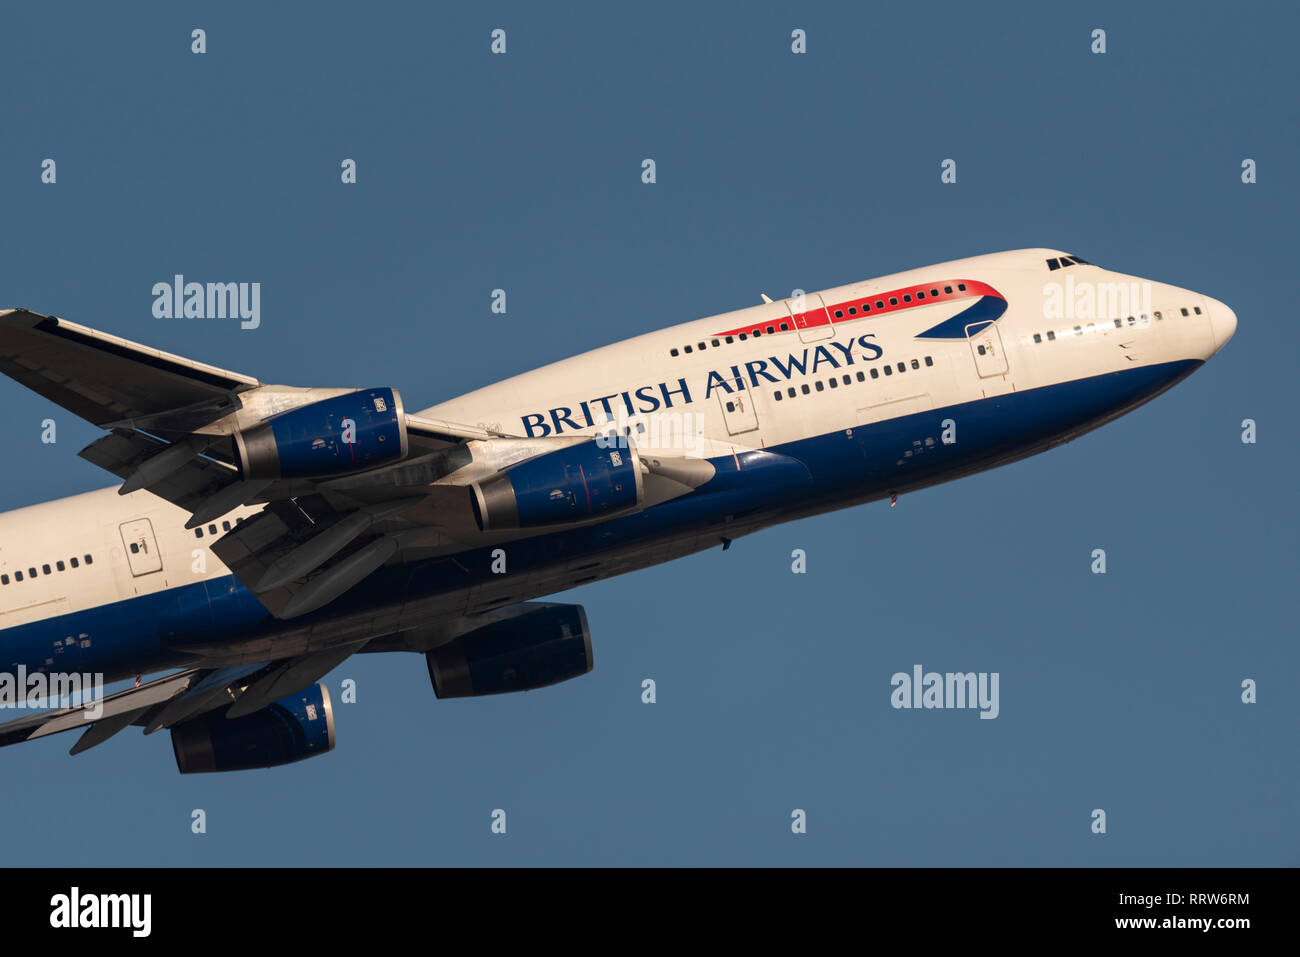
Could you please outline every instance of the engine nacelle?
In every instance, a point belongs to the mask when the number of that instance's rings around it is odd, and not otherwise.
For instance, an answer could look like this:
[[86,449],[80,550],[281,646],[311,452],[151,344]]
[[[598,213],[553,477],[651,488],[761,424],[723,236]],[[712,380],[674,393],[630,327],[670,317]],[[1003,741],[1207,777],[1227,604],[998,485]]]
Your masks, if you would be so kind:
[[390,387],[360,390],[291,409],[234,435],[243,476],[250,479],[321,478],[363,471],[405,458],[409,448],[407,429],[400,394]]
[[334,721],[330,696],[325,684],[317,684],[245,716],[227,719],[224,709],[207,713],[171,728],[172,743],[178,768],[181,774],[267,768],[287,764],[330,751],[335,745]]
[[428,668],[436,696],[440,698],[466,697],[531,690],[580,676],[590,671],[593,664],[591,641],[584,609],[579,604],[537,603],[536,609],[486,625],[439,646],[426,654]]
[[471,487],[472,503],[476,520],[481,530],[520,529],[576,522],[605,516],[635,508],[644,498],[642,467],[636,450],[632,446],[602,448],[597,440],[593,440],[524,460]]

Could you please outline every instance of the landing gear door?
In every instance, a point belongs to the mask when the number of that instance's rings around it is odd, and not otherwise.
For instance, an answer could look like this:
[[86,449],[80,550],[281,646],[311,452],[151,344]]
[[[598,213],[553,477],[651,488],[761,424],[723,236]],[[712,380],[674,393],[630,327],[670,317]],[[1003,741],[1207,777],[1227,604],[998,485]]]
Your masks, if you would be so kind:
[[719,388],[716,393],[729,434],[733,436],[752,431],[758,428],[756,409],[750,392],[746,389],[744,379],[733,379],[726,382],[731,392]]
[[1008,364],[1005,352],[996,324],[992,322],[969,324],[965,330],[979,376],[983,378],[1004,374],[1008,371]]
[[145,518],[121,524],[120,532],[129,566],[133,577],[138,577],[157,572],[162,570],[162,557],[149,519]]
[[798,331],[802,342],[811,342],[833,337],[834,331],[829,313],[821,296],[816,292],[784,301],[793,325]]

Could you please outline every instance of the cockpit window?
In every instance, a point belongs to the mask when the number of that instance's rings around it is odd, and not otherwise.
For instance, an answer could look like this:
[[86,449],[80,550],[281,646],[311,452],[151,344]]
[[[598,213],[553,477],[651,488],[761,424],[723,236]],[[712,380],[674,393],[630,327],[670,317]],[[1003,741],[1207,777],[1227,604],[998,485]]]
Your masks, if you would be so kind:
[[1064,256],[1057,258],[1051,258],[1046,260],[1049,271],[1065,268],[1076,264],[1085,265],[1091,265],[1091,263],[1076,256]]

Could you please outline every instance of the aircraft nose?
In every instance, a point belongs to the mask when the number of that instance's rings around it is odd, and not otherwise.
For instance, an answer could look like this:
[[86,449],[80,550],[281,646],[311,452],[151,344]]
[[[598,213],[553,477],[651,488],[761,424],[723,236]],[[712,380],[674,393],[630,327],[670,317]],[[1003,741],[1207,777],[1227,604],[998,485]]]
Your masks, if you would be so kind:
[[1223,302],[1209,297],[1205,297],[1208,307],[1210,323],[1215,339],[1216,348],[1222,348],[1233,335],[1237,326],[1237,318],[1235,312]]

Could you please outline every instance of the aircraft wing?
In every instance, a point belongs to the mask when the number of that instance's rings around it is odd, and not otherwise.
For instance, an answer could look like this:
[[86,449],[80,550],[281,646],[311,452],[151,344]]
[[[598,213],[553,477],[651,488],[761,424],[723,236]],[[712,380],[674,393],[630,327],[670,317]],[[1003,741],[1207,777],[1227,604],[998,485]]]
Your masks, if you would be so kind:
[[[239,407],[238,396],[265,385],[255,378],[167,353],[62,319],[19,309],[0,310],[0,372],[89,422],[102,428],[140,429],[156,435],[185,434],[225,416]],[[409,430],[418,437],[442,444],[493,437],[500,434],[478,427],[408,415]]]
[[213,418],[233,406],[232,396],[262,384],[256,379],[149,348],[60,319],[19,309],[0,312],[0,372],[93,424],[106,428],[149,420],[160,414],[186,410]]
[[41,710],[0,725],[0,747],[36,739],[79,728],[83,732],[69,752],[75,755],[104,742],[128,726],[142,726],[145,734],[172,727],[206,713],[226,707],[227,718],[242,717],[313,684],[364,645],[365,641],[332,647],[290,659],[218,668],[195,668],[174,673],[134,688],[126,689],[97,700],[56,709]]

